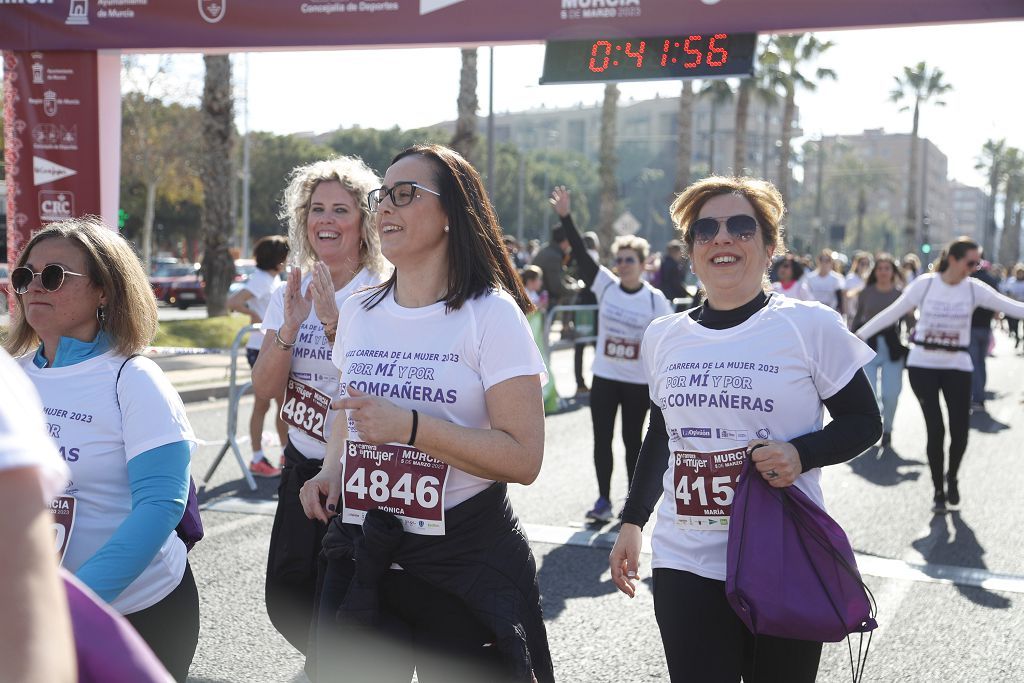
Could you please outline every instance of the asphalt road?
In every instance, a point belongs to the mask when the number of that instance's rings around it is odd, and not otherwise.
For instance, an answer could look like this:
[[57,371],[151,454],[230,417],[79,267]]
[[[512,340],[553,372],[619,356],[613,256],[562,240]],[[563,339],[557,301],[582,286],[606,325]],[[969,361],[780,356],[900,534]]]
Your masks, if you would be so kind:
[[[877,601],[879,629],[873,635],[864,681],[1024,681],[1024,554],[1022,548],[1024,469],[1020,464],[1023,435],[1021,374],[1024,362],[1000,334],[995,358],[989,359],[989,413],[973,415],[970,442],[961,473],[962,504],[959,512],[938,516],[931,514],[931,489],[924,454],[924,424],[908,384],[904,387],[891,449],[873,448],[850,463],[827,468],[823,480],[828,508],[849,534],[866,580]],[[547,418],[546,464],[533,487],[511,486],[513,504],[527,527],[539,564],[547,627],[558,678],[563,681],[659,681],[668,680],[648,581],[633,601],[618,593],[610,582],[606,556],[614,528],[584,529],[582,516],[597,495],[592,471],[590,414],[584,404]],[[230,453],[214,474],[203,495],[207,536],[190,554],[202,601],[202,634],[189,679],[195,682],[305,681],[301,657],[275,632],[264,612],[263,583],[276,480],[259,480],[259,491],[249,492]],[[194,474],[203,475],[225,439],[226,400],[188,405],[194,430],[204,442],[195,455]],[[846,642],[825,645],[818,680],[831,683],[851,680]],[[564,392],[571,386],[571,353],[555,353],[555,373]],[[616,443],[615,506],[620,508],[626,491],[621,445]],[[242,403],[243,424],[251,401]]]

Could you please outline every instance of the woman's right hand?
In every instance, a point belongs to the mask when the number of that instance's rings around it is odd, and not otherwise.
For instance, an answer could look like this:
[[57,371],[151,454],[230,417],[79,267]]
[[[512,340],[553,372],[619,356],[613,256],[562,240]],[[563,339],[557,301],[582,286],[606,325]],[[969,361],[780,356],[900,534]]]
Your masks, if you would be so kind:
[[639,580],[639,559],[643,540],[641,528],[634,524],[622,523],[619,534],[609,557],[609,563],[613,582],[619,590],[632,599],[635,595],[636,589],[635,582]]
[[[312,286],[308,287],[305,295],[302,294],[301,287],[302,272],[300,268],[294,266],[288,273],[287,283],[283,297],[283,306],[284,322],[282,326],[297,335],[302,324],[308,317],[312,308],[312,300],[313,290]],[[295,340],[285,338],[286,343]]]
[[331,476],[322,471],[304,483],[299,492],[299,498],[306,516],[310,519],[315,519],[327,524],[330,519],[338,514],[337,509],[341,491],[341,482],[340,477]]
[[570,194],[565,186],[556,186],[552,192],[551,197],[549,201],[552,205],[557,215],[563,218],[570,214]]

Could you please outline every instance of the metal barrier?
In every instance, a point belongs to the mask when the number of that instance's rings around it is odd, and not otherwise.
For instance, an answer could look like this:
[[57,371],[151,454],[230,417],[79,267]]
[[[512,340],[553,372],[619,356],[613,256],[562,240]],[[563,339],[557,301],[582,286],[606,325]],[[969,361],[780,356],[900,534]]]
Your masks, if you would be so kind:
[[[596,327],[599,305],[593,304],[579,304],[577,305],[558,305],[549,309],[545,317],[543,337],[545,344],[544,352],[548,355],[552,351],[573,347],[577,344],[596,343],[598,338],[596,334],[584,334],[561,339],[552,344],[551,340],[551,331],[556,317],[562,313],[572,313],[574,320],[576,312],[592,312],[594,316],[594,321],[591,326],[592,330],[596,332]],[[674,311],[681,311],[692,306],[693,298],[677,298],[672,301]]]
[[237,369],[239,350],[242,345],[242,341],[249,333],[262,330],[259,323],[246,326],[237,333],[230,350],[230,367],[229,400],[227,420],[227,433],[225,442],[203,478],[202,487],[206,486],[214,472],[229,449],[233,451],[236,460],[250,489],[255,492],[257,485],[240,450],[236,437],[239,404],[242,396],[253,387],[251,381],[239,386],[237,384]]

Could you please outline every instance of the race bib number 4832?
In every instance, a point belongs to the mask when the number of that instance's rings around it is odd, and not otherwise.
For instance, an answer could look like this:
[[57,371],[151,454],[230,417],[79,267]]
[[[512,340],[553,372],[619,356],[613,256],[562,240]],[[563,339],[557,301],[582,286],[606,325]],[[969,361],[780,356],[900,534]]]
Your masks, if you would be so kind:
[[735,489],[746,455],[746,447],[736,449],[705,453],[678,451],[673,452],[676,513],[676,527],[686,530],[727,531]]
[[285,397],[281,406],[280,415],[283,421],[322,442],[326,443],[325,428],[332,398],[327,395],[299,381],[289,377],[287,381]]
[[415,448],[398,445],[383,445],[377,446],[354,440],[347,440],[344,455],[344,483],[342,495],[343,508],[342,522],[361,524],[369,510],[378,509],[393,513],[402,521],[405,531],[423,535],[445,535],[444,494],[450,466]]

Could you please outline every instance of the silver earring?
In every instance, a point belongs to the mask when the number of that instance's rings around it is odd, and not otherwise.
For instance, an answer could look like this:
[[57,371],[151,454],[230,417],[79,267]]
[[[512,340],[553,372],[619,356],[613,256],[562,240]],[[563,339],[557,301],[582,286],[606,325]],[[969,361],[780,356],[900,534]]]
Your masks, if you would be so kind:
[[445,225],[443,229],[444,232],[447,233],[449,232],[449,226],[447,225]]

